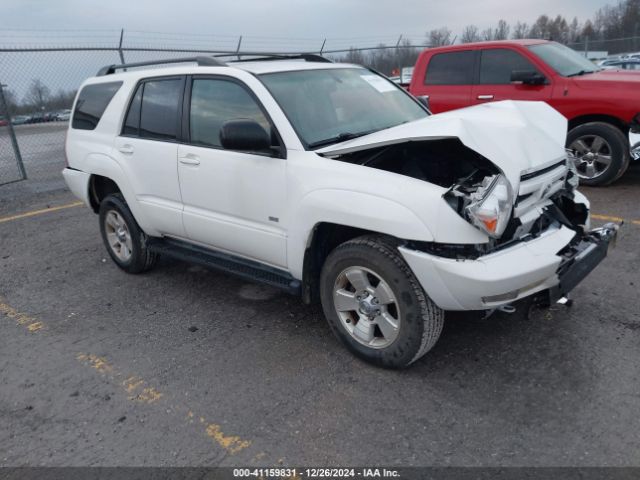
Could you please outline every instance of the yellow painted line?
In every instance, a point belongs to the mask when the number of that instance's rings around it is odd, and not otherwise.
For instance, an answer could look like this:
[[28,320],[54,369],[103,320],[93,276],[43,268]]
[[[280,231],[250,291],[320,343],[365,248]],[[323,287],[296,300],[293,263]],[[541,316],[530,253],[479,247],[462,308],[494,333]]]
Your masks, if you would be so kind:
[[0,217],[0,223],[3,223],[39,215],[52,212],[58,211],[83,205],[83,202],[74,202],[72,203],[49,208],[36,210],[10,216],[4,217]]
[[[107,375],[121,386],[127,395],[128,400],[146,404],[152,404],[162,399],[164,395],[146,382],[143,378],[135,375],[126,375],[118,370],[104,358],[93,354],[80,353],[75,356],[78,361],[102,374]],[[199,422],[203,429],[205,435],[230,454],[235,454],[249,447],[251,442],[235,435],[229,435],[223,432],[219,424],[209,422],[203,417],[199,417]],[[198,425],[198,421],[194,422],[195,414],[185,406],[172,406],[167,412],[179,410],[186,411],[186,423]]]
[[623,218],[615,216],[604,215],[598,214],[592,214],[591,217],[593,219],[605,221],[616,222],[621,222],[630,223],[636,225],[640,225],[640,220],[627,220]]
[[0,297],[0,313],[5,315],[7,317],[15,320],[16,324],[19,325],[24,326],[29,332],[34,333],[44,328],[45,328],[45,324],[42,322],[24,313],[18,311],[3,301],[2,297]]

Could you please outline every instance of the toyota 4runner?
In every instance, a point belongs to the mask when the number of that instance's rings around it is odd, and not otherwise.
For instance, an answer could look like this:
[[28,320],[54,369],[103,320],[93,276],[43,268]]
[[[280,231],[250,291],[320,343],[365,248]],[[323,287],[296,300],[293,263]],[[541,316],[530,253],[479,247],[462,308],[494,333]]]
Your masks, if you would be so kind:
[[445,310],[494,310],[533,294],[549,303],[563,297],[604,258],[618,226],[590,230],[589,202],[576,190],[578,176],[564,149],[567,121],[543,102],[497,102],[434,116],[415,98],[384,77],[360,66],[330,63],[321,57],[307,55],[286,59],[269,57],[226,63],[209,56],[160,62],[164,68],[144,69],[148,64],[110,65],[80,86],[66,142],[68,167],[62,172],[71,191],[98,214],[102,238],[113,261],[127,273],[140,273],[152,268],[158,255],[173,256],[271,285],[302,296],[305,302],[320,301],[332,331],[353,353],[381,366],[402,367],[411,364],[433,347],[441,333]]

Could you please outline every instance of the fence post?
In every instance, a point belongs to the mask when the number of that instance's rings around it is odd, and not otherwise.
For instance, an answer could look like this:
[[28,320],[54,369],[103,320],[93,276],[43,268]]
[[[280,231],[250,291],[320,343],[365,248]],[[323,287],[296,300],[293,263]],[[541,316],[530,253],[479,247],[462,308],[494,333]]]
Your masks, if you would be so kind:
[[22,180],[26,180],[27,176],[21,155],[13,127],[12,120],[12,116],[5,99],[3,88],[5,86],[0,81],[0,110],[5,112],[7,119],[7,126],[12,145],[16,159],[19,170],[22,176]]
[[588,58],[589,38],[588,34],[586,37],[585,35],[585,43],[584,52],[585,58],[589,59]]
[[120,37],[119,41],[118,52],[120,57],[121,63],[122,64],[124,65],[125,64],[125,60],[122,48],[123,48],[123,41],[124,33],[124,29],[121,29]]
[[398,70],[400,78],[400,83],[402,80],[402,66],[401,57],[399,49],[399,47],[403,37],[402,33],[398,39],[396,45],[395,51],[396,59],[396,63],[398,66]]
[[323,41],[321,48],[319,52],[320,55],[322,55],[326,42],[327,39],[325,38]]
[[237,56],[237,60],[240,60],[240,56],[239,54],[242,42],[243,36],[241,35],[240,34],[239,38],[236,51]]

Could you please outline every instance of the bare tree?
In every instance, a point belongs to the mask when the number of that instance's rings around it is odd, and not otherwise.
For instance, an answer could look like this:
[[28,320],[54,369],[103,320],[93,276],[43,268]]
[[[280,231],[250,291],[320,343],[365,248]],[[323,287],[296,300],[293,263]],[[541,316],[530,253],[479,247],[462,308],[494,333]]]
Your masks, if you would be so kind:
[[451,37],[452,31],[445,27],[437,29],[433,29],[428,32],[427,33],[428,44],[434,47],[438,46],[449,45],[452,43]]
[[523,39],[528,37],[529,35],[529,28],[528,24],[524,22],[518,21],[513,29],[512,38],[515,39]]
[[493,40],[505,40],[509,38],[510,27],[504,19],[500,19],[493,35]]
[[494,38],[494,31],[492,27],[490,27],[482,31],[481,36],[482,40],[489,41],[493,40]]
[[461,43],[470,43],[480,41],[481,39],[478,27],[474,25],[469,25],[464,28],[461,37]]
[[39,109],[45,106],[49,100],[51,96],[50,89],[39,79],[33,79],[24,99],[24,103],[30,104],[32,106]]
[[4,111],[0,103],[0,116],[6,116],[15,114],[18,107],[18,103],[16,95],[14,91],[9,89],[3,89],[3,93],[7,111]]

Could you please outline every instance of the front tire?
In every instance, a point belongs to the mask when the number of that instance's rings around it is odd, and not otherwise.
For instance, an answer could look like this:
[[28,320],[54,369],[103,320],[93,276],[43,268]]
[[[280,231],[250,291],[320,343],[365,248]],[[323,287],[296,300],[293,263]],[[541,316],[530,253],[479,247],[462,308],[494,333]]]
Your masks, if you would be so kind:
[[325,315],[333,332],[351,352],[370,363],[389,368],[403,368],[418,360],[435,345],[443,329],[444,312],[429,299],[397,249],[397,243],[391,238],[380,236],[363,236],[344,243],[331,252],[323,265],[320,282],[321,301]]
[[137,224],[123,197],[119,194],[110,194],[104,198],[100,204],[99,217],[102,239],[111,258],[121,269],[129,273],[141,273],[152,268],[156,260],[156,255],[147,248],[147,237]]
[[610,124],[601,122],[592,122],[577,126],[570,131],[567,137],[567,148],[572,151],[575,158],[575,163],[580,179],[580,184],[591,186],[603,186],[611,183],[621,176],[626,170],[630,161],[630,154],[629,141],[620,129]]

